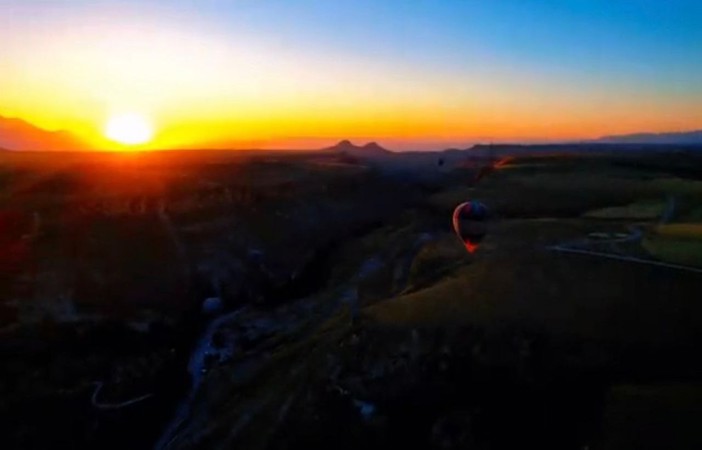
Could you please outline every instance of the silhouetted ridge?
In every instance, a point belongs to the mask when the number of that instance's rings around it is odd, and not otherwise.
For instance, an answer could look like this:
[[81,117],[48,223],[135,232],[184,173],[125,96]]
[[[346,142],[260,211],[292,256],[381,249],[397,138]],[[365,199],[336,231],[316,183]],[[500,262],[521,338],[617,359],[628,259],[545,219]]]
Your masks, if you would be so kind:
[[377,143],[375,142],[370,142],[363,146],[363,149],[367,151],[378,152],[388,152],[388,151]]
[[83,150],[90,149],[87,145],[71,133],[66,131],[51,131],[45,130],[23,120],[16,118],[8,118],[0,116],[0,148],[12,150],[72,151]]
[[662,144],[685,145],[698,145],[702,144],[702,130],[692,130],[694,131],[678,132],[656,133],[637,133],[633,134],[605,136],[598,139],[594,142],[603,143],[639,144]]
[[391,152],[375,142],[368,143],[362,146],[358,146],[347,140],[343,140],[326,150],[359,155],[372,155],[389,154]]

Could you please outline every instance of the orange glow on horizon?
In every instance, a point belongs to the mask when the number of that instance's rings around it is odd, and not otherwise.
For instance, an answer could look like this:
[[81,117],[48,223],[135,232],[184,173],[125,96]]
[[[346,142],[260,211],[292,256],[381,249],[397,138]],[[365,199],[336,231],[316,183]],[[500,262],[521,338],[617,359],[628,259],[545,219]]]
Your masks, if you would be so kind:
[[[70,131],[99,150],[139,141],[139,149],[204,148],[320,148],[341,139],[360,141],[374,140],[390,148],[412,149],[413,145],[438,149],[456,145],[480,143],[579,140],[614,134],[692,130],[702,124],[702,104],[693,97],[678,99],[653,91],[638,91],[626,85],[574,88],[564,82],[520,71],[513,67],[490,66],[491,70],[463,72],[421,67],[397,61],[336,55],[320,50],[282,48],[253,33],[237,32],[224,36],[216,30],[195,25],[185,28],[165,23],[157,14],[136,19],[116,16],[106,23],[87,13],[53,23],[49,34],[31,24],[3,36],[3,68],[0,72],[0,116],[19,117],[45,129]],[[148,138],[131,136],[107,139],[104,128],[114,111],[138,110],[159,126]]]
[[[262,148],[321,148],[341,139],[360,141],[374,140],[390,148],[397,142],[401,148],[412,148],[412,143],[428,143],[437,150],[463,142],[467,145],[474,143],[526,142],[543,139],[554,141],[588,139],[610,134],[623,134],[643,130],[659,132],[693,129],[692,123],[676,122],[660,124],[644,116],[639,122],[632,116],[601,123],[606,119],[595,114],[574,119],[563,115],[552,119],[546,112],[511,110],[506,106],[500,112],[479,106],[467,107],[462,113],[440,105],[412,105],[409,97],[404,106],[401,102],[394,104],[351,104],[335,109],[332,103],[319,111],[311,110],[301,103],[295,106],[270,103],[270,109],[264,111],[242,105],[240,110],[230,110],[227,105],[203,109],[194,104],[162,111],[144,107],[148,114],[160,127],[146,139],[137,139],[142,149],[201,148],[224,148],[239,149]],[[110,118],[101,113],[85,110],[85,117],[64,117],[60,111],[49,115],[51,108],[38,108],[25,111],[10,110],[9,114],[0,109],[0,115],[20,117],[41,127],[56,130],[66,130],[74,133],[97,149],[109,149],[114,147],[116,140],[126,145],[135,139],[106,139],[104,125]],[[680,117],[702,121],[702,113],[695,115],[692,110],[690,115]],[[648,114],[651,108],[643,110],[642,116]],[[44,98],[48,105],[52,98]]]

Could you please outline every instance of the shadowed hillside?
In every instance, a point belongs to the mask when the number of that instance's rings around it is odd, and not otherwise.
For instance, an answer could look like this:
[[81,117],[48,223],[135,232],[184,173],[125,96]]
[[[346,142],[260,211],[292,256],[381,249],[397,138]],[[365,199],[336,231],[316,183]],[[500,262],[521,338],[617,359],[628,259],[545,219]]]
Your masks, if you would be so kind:
[[[390,159],[355,157],[328,150],[304,153],[170,152],[135,154],[96,154],[4,153],[0,175],[0,217],[3,276],[0,280],[4,365],[0,371],[1,411],[11,448],[45,447],[56,443],[73,448],[382,448],[513,448],[518,445],[543,448],[638,448],[641,441],[661,449],[669,442],[698,442],[697,414],[689,401],[700,393],[702,367],[692,355],[702,340],[696,321],[701,312],[693,294],[701,288],[698,228],[702,182],[695,155],[684,152],[602,153],[568,153],[569,148],[500,147],[501,156],[476,157],[468,149],[437,165],[447,153],[393,154]],[[453,208],[465,199],[479,199],[489,207],[488,234],[475,254],[468,255],[450,227]]]

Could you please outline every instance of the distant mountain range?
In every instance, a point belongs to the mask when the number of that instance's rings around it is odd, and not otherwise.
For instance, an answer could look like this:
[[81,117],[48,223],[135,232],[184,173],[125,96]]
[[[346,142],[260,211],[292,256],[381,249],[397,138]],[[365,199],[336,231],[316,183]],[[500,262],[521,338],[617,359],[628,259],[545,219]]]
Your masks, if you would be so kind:
[[89,146],[71,133],[66,131],[47,131],[21,119],[13,118],[7,118],[0,116],[0,148],[19,151],[31,150],[44,151],[73,151],[88,150]]
[[678,145],[702,145],[702,130],[694,130],[696,131],[657,133],[641,133],[622,135],[615,135],[602,137],[593,141],[597,143],[622,144],[654,144],[663,145],[667,144]]
[[[91,150],[90,146],[72,133],[67,131],[48,131],[21,119],[0,116],[0,150],[29,151],[78,151]],[[641,133],[605,136],[581,144],[663,145],[702,145],[702,129],[684,132],[648,133]],[[368,157],[377,158],[390,157],[394,154],[374,141],[360,146],[354,144],[348,140],[343,140],[335,145],[323,150],[341,153],[356,157]],[[460,152],[461,150],[453,148],[444,151],[448,153]],[[476,150],[485,146],[477,145],[471,149]]]
[[394,153],[384,148],[375,142],[371,142],[361,146],[355,145],[348,140],[343,140],[337,144],[324,150],[347,154],[353,156],[362,157],[387,156]]

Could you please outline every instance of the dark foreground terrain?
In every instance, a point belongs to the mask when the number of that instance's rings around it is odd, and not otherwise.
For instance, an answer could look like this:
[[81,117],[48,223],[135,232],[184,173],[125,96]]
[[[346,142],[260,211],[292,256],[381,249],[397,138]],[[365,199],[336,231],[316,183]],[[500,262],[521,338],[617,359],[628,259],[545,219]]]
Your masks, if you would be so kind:
[[[702,160],[693,149],[596,147],[583,149],[505,147],[413,155],[363,154],[362,148],[309,153],[182,152],[139,154],[0,154],[0,424],[3,448],[303,448],[576,449],[701,448],[702,362],[697,355],[702,341],[700,292],[702,285]],[[476,254],[469,255],[450,230],[452,208],[466,199],[481,199],[491,210],[488,235]]]

